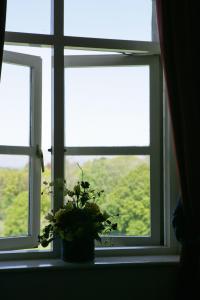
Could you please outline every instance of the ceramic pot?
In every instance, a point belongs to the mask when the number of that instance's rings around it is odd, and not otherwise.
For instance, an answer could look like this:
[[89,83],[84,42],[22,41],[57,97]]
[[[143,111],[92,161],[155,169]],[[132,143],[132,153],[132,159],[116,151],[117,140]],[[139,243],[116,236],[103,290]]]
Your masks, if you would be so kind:
[[62,240],[61,251],[61,257],[63,261],[70,262],[93,262],[94,260],[94,239],[88,238],[80,238],[82,239],[78,239],[71,241]]

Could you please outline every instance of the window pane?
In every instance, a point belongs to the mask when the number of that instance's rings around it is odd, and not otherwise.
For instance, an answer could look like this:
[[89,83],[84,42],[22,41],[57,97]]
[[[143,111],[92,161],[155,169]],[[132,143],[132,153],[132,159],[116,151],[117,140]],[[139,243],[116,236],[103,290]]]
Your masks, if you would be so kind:
[[50,10],[51,0],[19,0],[21,1],[13,0],[8,0],[7,3],[6,29],[6,31],[22,32],[31,33],[41,33],[46,34],[50,33]]
[[12,155],[0,155],[0,237],[2,237],[28,235],[28,231],[29,191],[29,158],[22,156]]
[[67,183],[71,189],[77,180],[81,180],[81,172],[77,165],[78,162],[83,169],[84,175],[84,179],[89,181],[93,189],[104,190],[104,194],[99,203],[100,207],[113,215],[119,214],[119,218],[114,218],[118,224],[118,231],[114,234],[117,236],[149,236],[151,232],[150,225],[150,164],[148,156],[78,156],[67,156],[65,159],[65,172]]
[[149,145],[149,66],[134,66],[132,67],[119,67],[83,68],[65,69],[65,145],[70,146],[136,146]]
[[[47,166],[50,167],[51,160],[51,156],[48,150],[51,146],[51,48],[39,47],[24,46],[4,45],[4,49],[10,51],[37,56],[39,56],[42,60],[42,147],[45,165],[49,165]],[[0,104],[2,99],[0,97]],[[20,135],[21,137],[22,132],[21,130]],[[2,82],[0,86],[1,89]],[[3,81],[3,74],[2,79]]]
[[65,28],[65,35],[74,36],[81,36],[97,38],[124,39],[127,40],[151,41],[151,24],[152,4],[152,0],[103,0],[99,1],[93,0],[65,0],[64,5],[65,3],[64,14],[65,20],[64,24]]
[[28,67],[5,63],[3,63],[2,74],[1,78],[0,91],[0,128],[5,130],[0,130],[0,145],[8,145],[25,146],[29,145],[30,118],[30,68]]
[[49,151],[48,153],[48,148],[52,147],[51,146],[51,50],[50,48],[46,48],[26,46],[15,46],[5,45],[4,48],[6,50],[11,51],[38,56],[42,59],[42,148],[44,157],[45,165],[49,165],[51,161],[51,157]]

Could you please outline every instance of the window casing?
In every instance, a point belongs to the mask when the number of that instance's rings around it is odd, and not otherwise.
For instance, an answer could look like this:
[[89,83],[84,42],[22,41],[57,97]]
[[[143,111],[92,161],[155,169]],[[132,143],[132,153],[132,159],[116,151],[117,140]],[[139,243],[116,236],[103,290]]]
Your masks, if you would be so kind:
[[[169,191],[170,187],[168,184],[168,197],[163,191],[169,182],[163,174],[163,161],[165,161],[165,157],[163,157],[163,124],[168,135],[169,127],[168,123],[166,127],[166,118],[163,123],[162,104],[163,82],[159,53],[160,53],[158,42],[148,42],[104,39],[64,36],[63,30],[64,24],[64,0],[60,1],[52,0],[52,35],[46,35],[16,32],[6,32],[6,38],[5,42],[12,44],[25,45],[24,44],[37,45],[52,47],[52,143],[49,147],[52,155],[52,181],[56,178],[64,178],[64,161],[65,155],[92,155],[96,154],[104,155],[121,154],[125,155],[142,154],[146,154],[150,155],[151,201],[151,237],[144,238],[132,237],[119,237],[115,239],[114,246],[107,249],[101,247],[97,247],[97,255],[110,255],[113,251],[117,254],[148,253],[162,253],[171,252],[174,244],[171,232],[171,228],[167,228],[165,221],[169,223],[170,217],[170,212],[174,205],[168,205],[168,213],[162,212],[165,205],[171,198]],[[92,147],[88,148],[66,147],[64,140],[64,126],[65,122],[64,107],[65,103],[64,96],[64,68],[80,66],[78,67],[105,66],[110,65],[114,66],[125,65],[142,65],[144,64],[148,65],[150,72],[150,145],[145,147]],[[21,251],[21,253],[9,253],[14,257],[31,257],[44,257],[48,255],[52,257],[56,257],[60,255],[60,243],[55,240],[52,251]],[[118,53],[114,56],[110,55],[92,55],[92,57],[64,56],[64,49],[73,49],[91,51]],[[41,131],[39,127],[35,129],[38,134],[38,139],[34,146],[35,147],[31,158],[36,161],[37,167],[34,171],[32,185],[36,182],[40,182],[40,161],[36,155],[36,146],[40,144],[40,137]],[[62,205],[62,198],[58,191],[55,191],[52,201],[53,208],[56,209]],[[38,193],[35,199],[39,199],[39,184],[32,189]],[[36,205],[36,209],[38,212],[39,205],[39,200]],[[38,110],[36,114],[40,117],[41,110]],[[38,79],[41,85],[41,74]],[[39,126],[40,122],[36,122],[35,126]],[[39,87],[36,92],[42,91]],[[164,150],[168,147],[164,145]],[[168,170],[171,176],[171,170]],[[39,105],[34,108],[38,109]]]

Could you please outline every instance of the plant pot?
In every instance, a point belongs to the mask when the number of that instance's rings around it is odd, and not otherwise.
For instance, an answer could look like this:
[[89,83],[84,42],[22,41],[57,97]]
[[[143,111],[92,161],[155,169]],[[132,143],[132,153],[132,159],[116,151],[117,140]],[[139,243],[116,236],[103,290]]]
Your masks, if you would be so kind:
[[82,237],[82,239],[78,239],[71,241],[62,240],[61,251],[61,259],[67,262],[93,262],[94,260],[94,239],[88,238],[83,239]]

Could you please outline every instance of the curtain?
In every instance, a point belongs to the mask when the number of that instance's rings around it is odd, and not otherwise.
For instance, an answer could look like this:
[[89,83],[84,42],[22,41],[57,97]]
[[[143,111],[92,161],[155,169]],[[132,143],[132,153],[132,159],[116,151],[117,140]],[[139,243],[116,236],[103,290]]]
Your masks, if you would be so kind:
[[199,40],[200,22],[198,1],[184,0],[180,1],[170,0],[156,0],[158,25],[161,49],[161,53],[168,93],[169,105],[178,170],[181,189],[181,196],[175,214],[174,222],[177,229],[182,246],[180,265],[180,278],[179,295],[181,295],[181,299],[189,298],[198,288],[199,264],[200,240],[200,151],[199,145],[200,135],[200,52]]
[[1,76],[1,68],[2,64],[3,50],[4,41],[5,29],[6,10],[7,2],[6,0],[0,0],[0,78]]

